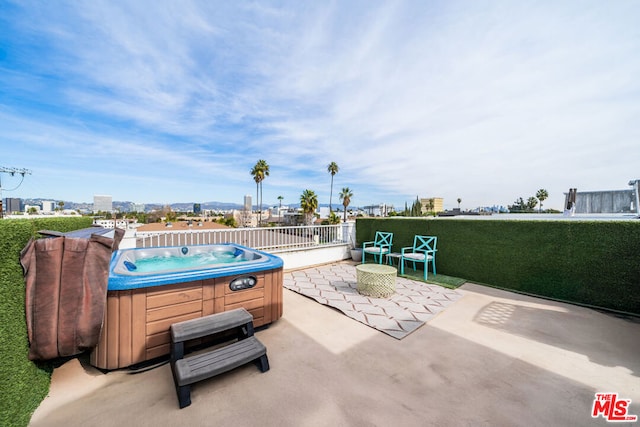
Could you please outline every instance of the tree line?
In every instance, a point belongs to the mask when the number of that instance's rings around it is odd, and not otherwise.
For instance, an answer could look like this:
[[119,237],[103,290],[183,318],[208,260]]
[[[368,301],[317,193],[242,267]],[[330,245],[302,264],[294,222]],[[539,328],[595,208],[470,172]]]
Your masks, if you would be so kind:
[[[268,164],[265,160],[259,159],[250,171],[256,185],[256,200],[258,207],[258,224],[262,224],[262,184],[265,178],[269,176],[270,168]],[[311,225],[315,217],[315,212],[319,206],[317,194],[312,189],[305,189],[300,196],[300,206],[304,214],[304,225]],[[336,162],[331,162],[327,167],[327,172],[331,175],[330,194],[330,199],[329,203],[330,207],[329,224],[336,224],[340,222],[340,218],[333,212],[332,205],[333,183],[334,177],[339,171],[339,167]],[[347,209],[353,197],[353,191],[348,187],[343,187],[339,194],[339,198],[344,208],[344,214],[343,221],[346,222],[347,218]],[[278,195],[279,204],[280,208],[284,198]]]
[[508,205],[509,212],[514,213],[530,213],[535,212],[535,209],[539,202],[538,212],[541,213],[542,212],[543,202],[547,199],[549,195],[546,189],[539,189],[534,196],[529,197],[526,201],[521,197],[516,200],[513,205]]

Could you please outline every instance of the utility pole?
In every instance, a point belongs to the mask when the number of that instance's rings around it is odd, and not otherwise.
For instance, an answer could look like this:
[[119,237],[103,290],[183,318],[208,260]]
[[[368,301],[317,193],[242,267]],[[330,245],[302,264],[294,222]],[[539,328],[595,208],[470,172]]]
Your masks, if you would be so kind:
[[2,197],[2,190],[8,191],[12,191],[18,188],[22,183],[26,174],[30,174],[32,173],[29,169],[19,168],[6,167],[0,166],[0,173],[7,173],[14,177],[16,173],[21,175],[21,179],[17,186],[13,188],[9,189],[5,189],[2,187],[1,174],[0,177],[0,219],[4,217],[3,202]]

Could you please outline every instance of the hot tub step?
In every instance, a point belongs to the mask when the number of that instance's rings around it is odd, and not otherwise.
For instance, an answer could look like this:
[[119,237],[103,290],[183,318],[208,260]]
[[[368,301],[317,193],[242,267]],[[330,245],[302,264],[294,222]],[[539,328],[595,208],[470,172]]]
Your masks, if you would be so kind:
[[253,336],[254,332],[253,321],[252,315],[244,308],[239,308],[232,310],[223,312],[185,321],[172,324],[170,329],[171,335],[171,360],[174,362],[184,357],[184,342],[197,339],[234,329],[237,329],[237,338],[242,339]]
[[[245,308],[237,309],[176,323],[171,325],[171,366],[180,408],[190,405],[190,385],[196,382],[207,379],[253,361],[257,362],[258,366],[262,372],[269,370],[269,365],[266,353],[266,347],[254,336],[253,317]],[[234,330],[235,328],[237,341],[222,347],[210,351],[185,358],[185,342]]]
[[196,382],[204,380],[228,371],[253,361],[257,363],[261,373],[270,369],[266,353],[266,348],[257,338],[252,336],[215,350],[178,360],[172,365],[180,409],[190,405],[190,385]]
[[252,324],[253,318],[249,312],[243,308],[239,308],[232,310],[223,312],[177,323],[171,325],[171,333],[173,342],[181,342],[199,338],[213,334],[226,331],[233,328]]

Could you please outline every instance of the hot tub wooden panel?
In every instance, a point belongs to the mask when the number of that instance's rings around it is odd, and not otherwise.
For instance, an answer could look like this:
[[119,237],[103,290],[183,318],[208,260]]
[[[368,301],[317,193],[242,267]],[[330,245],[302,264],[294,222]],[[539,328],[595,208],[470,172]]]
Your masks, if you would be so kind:
[[203,300],[198,300],[186,302],[180,302],[176,299],[176,303],[167,305],[163,307],[151,308],[147,305],[146,315],[147,323],[148,324],[155,322],[160,322],[165,320],[192,313],[202,314]]
[[199,282],[197,287],[182,289],[174,287],[174,292],[169,291],[150,293],[147,294],[147,308],[153,308],[162,307],[179,302],[202,301],[203,299],[203,286]]
[[91,355],[91,364],[102,369],[119,369],[169,354],[169,329],[171,324],[181,321],[242,307],[248,310],[254,317],[254,326],[258,327],[272,322],[282,317],[282,268],[252,274],[258,279],[254,288],[233,292],[229,287],[229,283],[235,276],[210,279],[123,291],[108,291],[104,323],[100,342]]
[[[199,317],[202,317],[202,312],[201,308],[197,311],[193,311],[189,306],[188,309],[175,311],[181,307],[172,307],[167,311],[163,311],[164,315],[169,316],[163,318],[151,321],[147,319],[146,328],[146,335],[148,336],[169,330],[171,324]],[[200,303],[198,307],[202,307]]]

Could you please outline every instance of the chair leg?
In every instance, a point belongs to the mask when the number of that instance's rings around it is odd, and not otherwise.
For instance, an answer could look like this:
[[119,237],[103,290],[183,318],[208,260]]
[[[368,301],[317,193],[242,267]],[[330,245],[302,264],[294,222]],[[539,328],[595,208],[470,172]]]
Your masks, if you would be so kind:
[[428,273],[428,264],[425,260],[424,267],[424,280],[427,281]]
[[404,275],[404,267],[405,263],[403,258],[402,257],[399,259],[400,269],[400,274],[403,275]]

